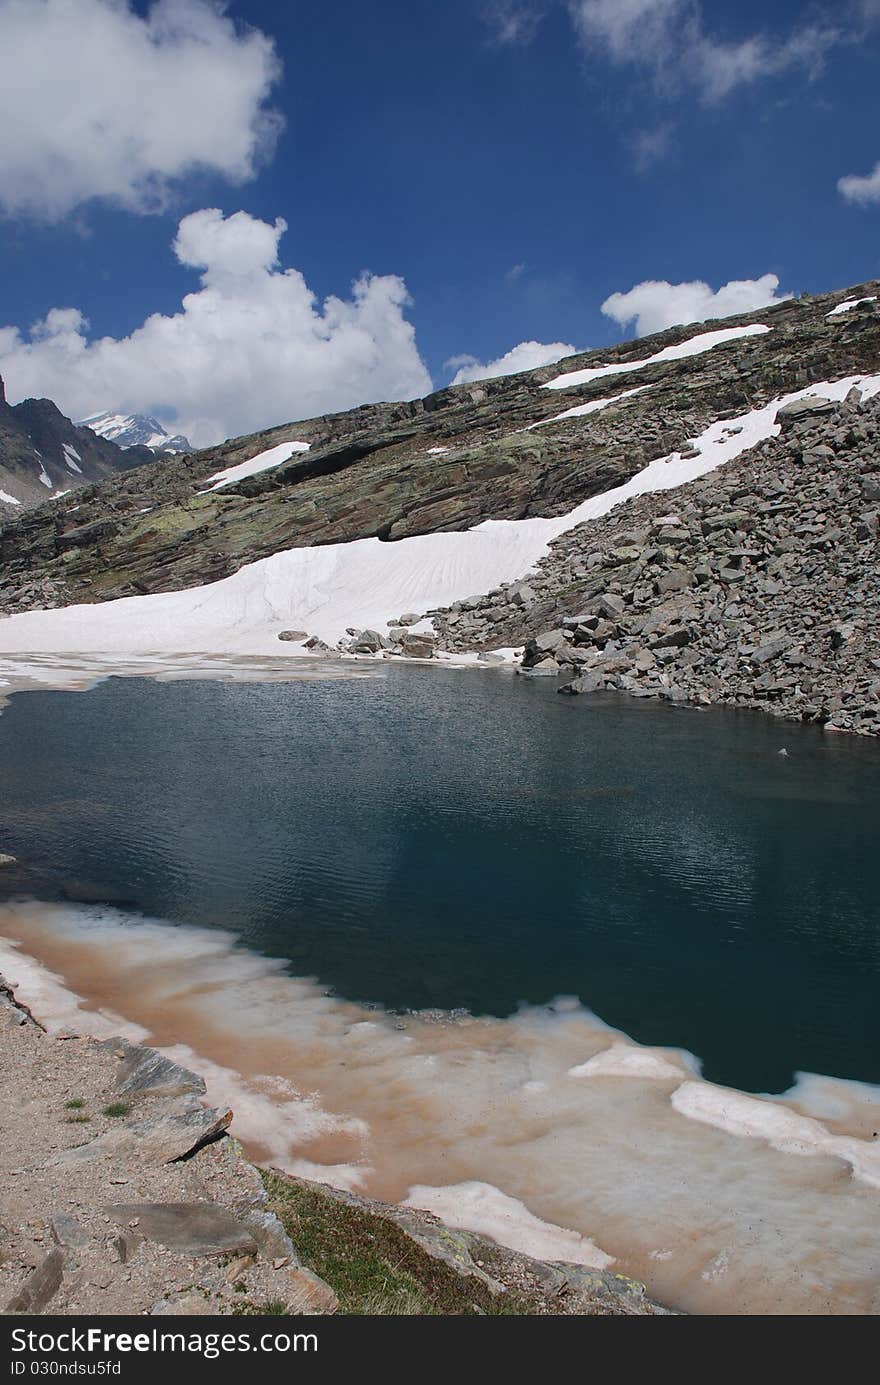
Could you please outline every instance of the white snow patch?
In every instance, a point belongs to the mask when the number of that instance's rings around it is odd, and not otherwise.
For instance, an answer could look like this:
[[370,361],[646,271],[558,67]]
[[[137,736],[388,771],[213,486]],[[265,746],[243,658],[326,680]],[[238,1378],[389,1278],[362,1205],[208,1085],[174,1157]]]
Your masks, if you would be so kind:
[[861,304],[877,301],[877,296],[867,296],[864,297],[846,300],[836,306],[826,315],[826,319],[847,313]]
[[528,431],[570,418],[583,416],[600,411],[613,404],[652,388],[651,384],[631,389],[614,396],[607,397],[572,407],[548,418],[529,425],[525,431]]
[[215,485],[209,485],[209,490],[215,491],[250,476],[275,467],[286,461],[295,453],[310,451],[310,444],[300,441],[289,441],[267,450],[246,461],[217,472],[207,478],[204,485],[215,481]]
[[792,1086],[786,1094],[786,1099],[807,1114],[823,1120],[852,1120],[856,1111],[872,1133],[880,1121],[880,1090],[876,1085],[852,1079],[833,1078],[806,1072],[797,1072]]
[[614,1263],[614,1257],[608,1255],[591,1240],[575,1232],[544,1221],[532,1214],[523,1203],[490,1184],[477,1181],[442,1187],[419,1185],[412,1186],[403,1205],[431,1212],[449,1225],[489,1237],[511,1249],[541,1260],[562,1261],[603,1269]]
[[0,489],[0,501],[16,506],[20,506],[22,502],[4,491]]
[[695,455],[684,458],[678,451],[655,460],[627,482],[586,501],[564,516],[513,521],[487,521],[468,531],[433,533],[385,544],[376,538],[283,551],[248,565],[224,580],[184,591],[126,598],[104,603],[22,613],[0,620],[0,653],[154,654],[174,652],[309,657],[297,646],[277,641],[282,629],[303,629],[335,646],[348,627],[381,629],[397,611],[432,609],[521,578],[544,556],[553,540],[574,527],[602,515],[635,496],[672,489],[700,477],[780,431],[775,416],[784,404],[813,395],[841,401],[854,385],[868,398],[880,392],[880,376],[852,376],[833,382],[819,382],[738,417],[715,422],[691,442]]
[[39,478],[40,482],[50,490],[53,490],[53,483],[45,468],[41,454],[39,452],[35,452],[39,462],[40,472]]
[[796,1112],[775,1102],[700,1081],[691,1081],[682,1084],[672,1095],[671,1102],[677,1113],[737,1136],[766,1140],[778,1152],[805,1156],[828,1155],[839,1158],[851,1167],[854,1177],[880,1189],[880,1143],[832,1133],[816,1119]]
[[650,365],[686,358],[700,354],[728,341],[767,333],[772,329],[764,324],[753,324],[699,334],[679,344],[667,347],[651,356],[640,361],[617,363],[564,373],[545,383],[543,389],[564,389],[588,383],[595,379],[642,369]]
[[79,453],[69,443],[63,443],[62,447],[66,464],[70,470],[82,475],[82,469],[78,464],[82,459]]
[[444,446],[437,447],[434,447],[427,449],[427,455],[439,455],[448,453],[450,449]]
[[661,1081],[674,1079],[680,1082],[687,1073],[686,1069],[671,1062],[660,1054],[647,1048],[619,1041],[612,1044],[608,1049],[596,1054],[584,1063],[569,1069],[569,1077],[641,1077]]

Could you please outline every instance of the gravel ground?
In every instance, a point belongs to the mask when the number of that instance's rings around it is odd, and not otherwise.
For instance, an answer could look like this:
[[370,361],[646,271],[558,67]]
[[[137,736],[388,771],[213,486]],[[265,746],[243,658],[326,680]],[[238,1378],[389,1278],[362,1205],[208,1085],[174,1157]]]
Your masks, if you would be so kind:
[[[147,1095],[122,1100],[131,1110],[115,1117],[103,1113],[121,1100],[118,1084],[121,1048],[103,1045],[91,1039],[50,1037],[0,990],[0,1302],[8,1312],[34,1271],[52,1257],[42,1275],[51,1279],[54,1264],[63,1259],[62,1281],[50,1299],[52,1314],[119,1314],[161,1312],[227,1314],[258,1311],[269,1303],[294,1311],[313,1311],[321,1296],[284,1243],[195,1255],[168,1248],[143,1234],[144,1215],[115,1216],[104,1209],[117,1204],[209,1204],[242,1219],[260,1208],[266,1197],[258,1172],[240,1156],[236,1142],[224,1137],[178,1163],[161,1161],[144,1133],[157,1130],[178,1097]],[[86,1155],[97,1140],[97,1158],[70,1155],[79,1147]]]

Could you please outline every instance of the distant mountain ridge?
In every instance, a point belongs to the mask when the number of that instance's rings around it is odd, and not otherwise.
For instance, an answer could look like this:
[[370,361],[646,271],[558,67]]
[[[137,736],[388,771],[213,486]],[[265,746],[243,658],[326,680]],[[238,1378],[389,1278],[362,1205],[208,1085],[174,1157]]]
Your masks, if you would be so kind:
[[153,417],[141,414],[128,414],[103,411],[80,421],[77,426],[81,428],[88,428],[99,436],[111,441],[123,449],[139,446],[148,448],[158,455],[173,455],[192,452],[194,448],[183,434],[170,435],[161,423]]
[[7,403],[3,381],[0,377],[0,516],[7,518],[88,484],[103,481],[115,474],[154,460],[156,453],[144,446],[125,448],[86,427],[74,423],[49,399],[27,399],[13,406]]

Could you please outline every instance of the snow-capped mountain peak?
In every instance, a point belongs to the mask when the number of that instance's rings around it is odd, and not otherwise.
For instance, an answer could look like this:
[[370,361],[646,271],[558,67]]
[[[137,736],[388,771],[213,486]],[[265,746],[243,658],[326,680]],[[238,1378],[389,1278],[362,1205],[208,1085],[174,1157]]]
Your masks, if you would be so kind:
[[79,426],[87,427],[100,436],[112,441],[122,448],[137,446],[144,446],[158,453],[170,453],[189,452],[194,449],[184,435],[170,435],[160,422],[151,417],[139,414],[127,414],[104,411],[91,416],[81,421]]

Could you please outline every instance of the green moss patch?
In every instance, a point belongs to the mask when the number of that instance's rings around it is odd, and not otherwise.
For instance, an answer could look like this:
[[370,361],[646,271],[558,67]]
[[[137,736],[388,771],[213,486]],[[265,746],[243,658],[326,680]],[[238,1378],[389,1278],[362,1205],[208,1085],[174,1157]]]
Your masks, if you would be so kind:
[[262,1171],[271,1209],[278,1215],[292,1239],[304,1264],[323,1278],[337,1292],[341,1313],[355,1315],[465,1315],[532,1314],[539,1310],[529,1300],[510,1293],[496,1296],[478,1279],[459,1275],[450,1267],[432,1257],[390,1219],[337,1199],[317,1188],[289,1181],[271,1172]]

